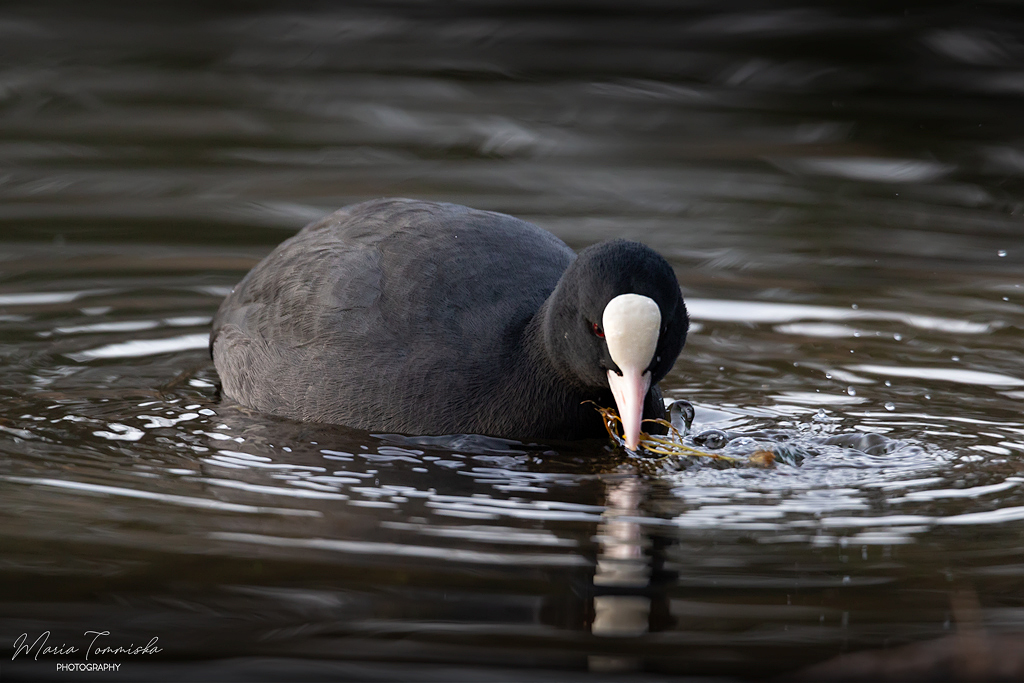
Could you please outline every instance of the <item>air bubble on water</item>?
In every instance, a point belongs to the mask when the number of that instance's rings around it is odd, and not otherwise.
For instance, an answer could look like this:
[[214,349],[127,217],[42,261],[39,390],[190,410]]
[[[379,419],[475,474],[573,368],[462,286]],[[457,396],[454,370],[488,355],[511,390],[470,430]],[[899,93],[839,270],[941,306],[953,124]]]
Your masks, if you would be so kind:
[[856,396],[857,394],[856,390],[853,386],[849,386],[847,390],[848,395],[852,396]]
[[902,335],[898,333],[894,333],[893,335],[893,339],[896,341],[901,341],[902,339]]
[[1009,300],[1008,297],[1005,296],[1003,297],[1002,298],[1003,301],[1007,301]]
[[856,310],[860,307],[856,304],[852,304],[851,307],[854,310]]
[[951,357],[951,360],[955,362],[959,362],[960,361],[960,357],[955,355]]
[[832,379],[832,375],[830,373],[826,373],[825,375],[827,379]]
[[889,411],[893,411],[895,410],[895,406],[893,402],[888,402],[884,404],[885,409]]
[[931,395],[929,394],[925,394],[925,398],[926,400],[930,400],[931,399]]
[[1007,251],[1003,249],[1001,249],[997,251],[997,255],[1002,258],[1006,256],[1007,255]]
[[716,442],[715,444],[707,443],[707,447],[712,448],[724,446],[727,453],[735,454],[745,454],[755,452],[758,448],[758,444],[756,440],[750,437],[738,437],[720,446]]
[[891,381],[887,380],[886,379],[885,383],[884,383],[886,387],[891,387]]

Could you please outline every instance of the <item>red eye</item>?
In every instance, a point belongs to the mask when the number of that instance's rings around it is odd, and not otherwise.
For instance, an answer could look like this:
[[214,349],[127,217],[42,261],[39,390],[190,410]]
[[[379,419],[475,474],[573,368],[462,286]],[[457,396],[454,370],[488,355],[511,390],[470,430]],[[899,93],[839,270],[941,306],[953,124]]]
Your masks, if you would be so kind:
[[605,334],[601,328],[597,323],[592,323],[592,330],[594,335],[600,338],[604,338]]

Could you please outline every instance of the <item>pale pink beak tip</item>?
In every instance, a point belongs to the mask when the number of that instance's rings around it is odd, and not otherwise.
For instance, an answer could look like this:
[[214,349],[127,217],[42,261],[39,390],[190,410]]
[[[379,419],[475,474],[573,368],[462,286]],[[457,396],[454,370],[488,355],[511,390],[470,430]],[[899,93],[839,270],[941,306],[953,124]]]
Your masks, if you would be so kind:
[[641,424],[645,398],[650,386],[651,377],[649,372],[642,372],[633,368],[622,368],[622,375],[617,374],[613,371],[608,372],[609,385],[612,391],[623,427],[623,432],[626,448],[631,451],[636,451],[639,445],[641,430]]

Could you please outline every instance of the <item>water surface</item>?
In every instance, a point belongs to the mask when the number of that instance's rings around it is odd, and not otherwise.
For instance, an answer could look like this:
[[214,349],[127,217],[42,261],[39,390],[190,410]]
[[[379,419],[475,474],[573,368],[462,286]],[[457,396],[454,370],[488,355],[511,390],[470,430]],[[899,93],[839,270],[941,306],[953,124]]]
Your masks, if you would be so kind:
[[[583,14],[480,4],[449,14],[416,6],[370,4],[343,9],[262,9],[140,15],[129,7],[92,16],[12,6],[0,18],[0,620],[0,645],[51,630],[51,643],[85,644],[84,631],[107,629],[110,645],[159,641],[160,653],[107,658],[137,677],[427,679],[575,680],[593,672],[752,678],[791,673],[839,655],[929,641],[971,628],[997,635],[1024,631],[1024,370],[1020,359],[1024,324],[1024,154],[1020,19],[989,7],[965,16],[924,10],[891,15],[787,5],[771,10],[690,6]],[[811,453],[802,462],[765,469],[670,461],[642,468],[602,442],[524,444],[482,438],[426,439],[287,422],[222,401],[207,350],[208,325],[223,296],[261,257],[307,222],[349,202],[394,195],[456,202],[530,219],[578,248],[613,236],[644,240],[674,265],[695,325],[664,390],[697,406],[697,429],[727,430],[734,452],[750,452],[769,430]],[[82,657],[22,656],[4,665],[20,677],[61,678],[54,664]]]

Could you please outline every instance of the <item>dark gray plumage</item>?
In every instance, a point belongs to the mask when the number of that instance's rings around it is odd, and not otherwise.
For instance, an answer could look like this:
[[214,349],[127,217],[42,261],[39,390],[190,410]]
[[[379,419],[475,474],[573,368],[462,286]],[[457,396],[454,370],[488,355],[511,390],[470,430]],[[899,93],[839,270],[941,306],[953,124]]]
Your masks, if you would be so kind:
[[554,235],[511,216],[448,204],[388,198],[346,207],[306,227],[253,268],[222,304],[213,324],[211,350],[226,396],[260,411],[301,420],[339,424],[366,429],[417,434],[479,433],[512,438],[578,438],[603,434],[600,418],[586,399],[613,406],[606,369],[616,367],[590,328],[610,299],[626,291],[650,296],[661,306],[663,323],[644,415],[662,417],[664,410],[655,383],[669,371],[684,344],[688,321],[674,274],[664,259],[642,244],[620,240],[596,245],[577,255]]

